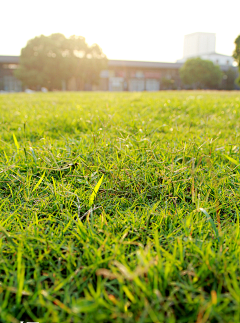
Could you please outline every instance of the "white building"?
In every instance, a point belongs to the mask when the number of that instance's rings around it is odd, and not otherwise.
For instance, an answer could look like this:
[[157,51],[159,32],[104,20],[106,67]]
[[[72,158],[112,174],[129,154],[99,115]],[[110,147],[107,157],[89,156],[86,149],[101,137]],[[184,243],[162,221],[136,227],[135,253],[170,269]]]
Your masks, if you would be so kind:
[[199,56],[203,54],[207,54],[215,52],[216,40],[216,35],[213,33],[206,33],[196,32],[198,33],[188,34],[190,35],[185,35],[184,39],[184,43],[183,58],[186,58]]
[[221,65],[227,65],[232,66],[234,62],[234,60],[232,56],[225,55],[223,54],[219,54],[215,52],[207,54],[200,55],[202,59],[211,60],[214,64]]
[[184,39],[184,43],[183,58],[176,62],[183,63],[189,58],[199,57],[206,60],[211,60],[214,64],[221,65],[227,65],[232,66],[234,61],[233,57],[231,56],[215,53],[216,41],[216,34],[212,33],[204,33],[199,32],[187,35],[186,35]]

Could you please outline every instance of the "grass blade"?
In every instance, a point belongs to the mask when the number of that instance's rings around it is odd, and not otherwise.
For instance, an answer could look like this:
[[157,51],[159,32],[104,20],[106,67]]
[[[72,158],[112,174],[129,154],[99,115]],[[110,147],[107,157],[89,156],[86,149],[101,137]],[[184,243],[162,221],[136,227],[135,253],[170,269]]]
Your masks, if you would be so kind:
[[239,162],[231,157],[229,157],[229,156],[224,154],[224,155],[227,159],[233,163],[238,166],[239,164]]
[[41,183],[45,175],[45,171],[44,173],[37,183],[33,189],[32,193],[36,190]]
[[13,137],[15,145],[18,151],[20,148],[18,141],[14,133],[13,132]]
[[32,147],[29,147],[30,150],[32,154],[33,158],[35,162],[36,163],[37,163],[37,159],[34,151]]
[[94,188],[94,189],[89,199],[89,206],[91,207],[93,204],[95,198],[102,182],[104,175],[102,175],[102,176]]
[[207,218],[207,219],[211,225],[213,229],[218,240],[219,242],[219,234],[215,224],[213,220],[206,210],[202,208],[199,208],[199,210],[205,214]]

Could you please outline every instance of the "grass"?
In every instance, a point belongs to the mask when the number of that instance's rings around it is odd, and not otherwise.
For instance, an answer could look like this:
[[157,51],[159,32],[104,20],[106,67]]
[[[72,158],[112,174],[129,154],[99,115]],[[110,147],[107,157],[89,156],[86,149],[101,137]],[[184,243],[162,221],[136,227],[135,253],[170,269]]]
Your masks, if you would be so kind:
[[141,322],[198,322],[240,322],[240,243],[239,228],[240,188],[239,156],[240,130],[240,100],[238,92],[160,92],[154,93],[72,93],[12,94],[0,96],[0,282],[0,322],[11,323],[34,321],[44,323]]

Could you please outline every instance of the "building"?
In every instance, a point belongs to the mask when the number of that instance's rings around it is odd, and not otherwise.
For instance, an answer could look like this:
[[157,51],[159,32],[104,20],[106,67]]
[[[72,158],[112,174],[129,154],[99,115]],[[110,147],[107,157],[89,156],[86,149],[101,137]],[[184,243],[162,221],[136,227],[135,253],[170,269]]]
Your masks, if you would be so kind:
[[208,33],[196,32],[198,33],[194,33],[186,35],[185,34],[184,41],[183,58],[187,58],[199,56],[203,54],[205,54],[215,52],[216,40],[216,35],[213,33]]
[[219,54],[215,52],[211,52],[213,53],[203,54],[200,57],[205,60],[211,60],[214,64],[222,66],[224,66],[228,67],[233,66],[234,60],[232,56],[225,55],[223,54]]
[[[169,63],[155,62],[133,61],[113,60],[109,60],[108,65],[108,70],[102,71],[100,84],[99,86],[101,90],[118,91],[158,91],[162,89],[171,88],[181,88],[181,83],[179,75],[179,69],[182,65],[182,63]],[[169,80],[170,82],[165,81]]]
[[[135,61],[113,60],[108,60],[108,69],[101,72],[99,84],[93,86],[89,85],[85,86],[85,90],[102,91],[156,91],[170,89],[180,89],[184,88],[181,82],[179,74],[179,70],[183,63],[183,62],[170,63],[158,62]],[[13,92],[18,92],[23,90],[23,88],[20,81],[15,78],[14,71],[17,67],[19,62],[19,57],[15,56],[0,56],[0,91]],[[221,59],[225,60],[225,55],[215,54],[214,55],[210,53],[202,56],[207,59],[218,60],[222,71],[227,71],[230,67],[237,71],[237,67],[231,66],[227,64],[223,65]],[[63,89],[73,90],[72,91],[78,90],[72,77]]]
[[0,91],[15,92],[17,92],[22,91],[22,87],[21,82],[14,77],[13,71],[17,68],[19,61],[19,57],[17,56],[0,56]]
[[176,61],[180,63],[184,63],[187,59],[197,57],[207,60],[211,60],[215,64],[222,66],[232,66],[234,61],[233,57],[231,56],[216,53],[215,49],[216,45],[216,34],[212,33],[206,33],[199,32],[191,34],[184,36],[184,41],[183,58]]
[[[219,65],[222,71],[226,72],[229,68],[233,69],[237,72],[237,67],[233,67],[233,57],[215,53],[216,35],[211,33],[193,33],[195,34],[185,35],[184,44],[183,58],[174,63],[137,61],[113,60],[108,60],[108,69],[101,72],[99,84],[92,86],[86,83],[83,88],[86,90],[105,91],[156,91],[168,89],[180,89],[184,87],[180,80],[179,71],[180,68],[188,58],[197,57],[210,60],[215,64]],[[16,79],[13,72],[17,67],[19,60],[19,56],[0,56],[0,91],[17,92],[22,90],[21,82]],[[76,81],[73,76],[68,82],[63,82],[63,90],[67,89],[73,91],[78,90]],[[226,77],[222,82],[222,88],[224,88],[224,81],[226,84]]]
[[[173,63],[151,62],[135,61],[113,60],[108,60],[108,69],[101,72],[99,85],[87,88],[87,90],[114,91],[158,91],[162,89],[173,89],[181,88],[181,83],[179,75],[179,69],[182,65],[182,63]],[[0,91],[17,92],[22,90],[21,82],[16,79],[13,72],[17,68],[19,61],[19,57],[15,56],[0,56]],[[72,78],[67,85],[66,88],[70,90],[77,90]]]

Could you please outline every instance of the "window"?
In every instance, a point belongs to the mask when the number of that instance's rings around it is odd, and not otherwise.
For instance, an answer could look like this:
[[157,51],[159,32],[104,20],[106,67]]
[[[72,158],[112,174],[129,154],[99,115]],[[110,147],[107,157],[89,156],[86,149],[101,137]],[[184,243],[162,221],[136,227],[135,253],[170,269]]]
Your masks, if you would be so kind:
[[144,79],[134,78],[129,80],[129,91],[144,91],[145,89],[145,83]]
[[135,75],[136,78],[143,78],[144,77],[144,73],[141,71],[137,71]]
[[16,69],[17,68],[17,64],[4,64],[3,67],[5,69]]
[[154,79],[146,79],[146,90],[149,91],[159,91],[160,85],[158,80]]
[[102,70],[100,73],[100,77],[103,78],[108,78],[109,77],[109,73],[108,70]]
[[12,92],[21,91],[21,82],[14,77],[14,76],[11,75],[7,75],[3,77],[3,83],[4,91]]
[[109,80],[109,90],[112,91],[123,91],[123,83],[124,79],[120,77],[111,77]]

